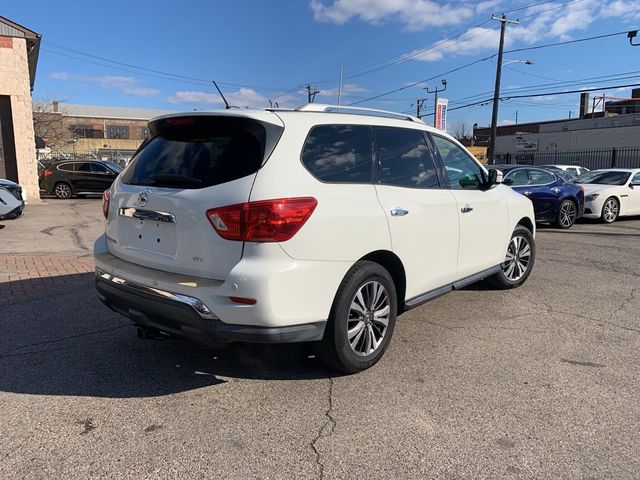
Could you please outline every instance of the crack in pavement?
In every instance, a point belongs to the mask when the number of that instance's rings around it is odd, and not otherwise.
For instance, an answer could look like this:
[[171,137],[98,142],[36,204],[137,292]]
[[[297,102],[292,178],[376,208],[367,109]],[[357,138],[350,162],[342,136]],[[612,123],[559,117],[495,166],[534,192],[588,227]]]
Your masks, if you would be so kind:
[[[326,420],[319,430],[318,433],[311,443],[311,447],[313,450],[316,457],[316,462],[319,468],[319,476],[320,480],[325,479],[325,465],[322,459],[322,455],[318,448],[318,443],[321,438],[327,438],[333,434],[336,426],[336,421],[332,414],[333,410],[333,396],[334,378],[330,377],[329,380],[328,403],[328,407],[324,414],[326,418]],[[328,433],[324,434],[326,430]]]
[[128,324],[124,324],[118,326],[106,329],[89,332],[86,333],[73,335],[54,340],[40,342],[36,342],[28,344],[20,345],[15,347],[11,350],[1,353],[0,354],[0,358],[10,357],[17,356],[25,354],[42,352],[43,351],[26,352],[19,354],[12,354],[18,350],[26,348],[63,342],[65,341],[98,334],[109,332],[131,326]]

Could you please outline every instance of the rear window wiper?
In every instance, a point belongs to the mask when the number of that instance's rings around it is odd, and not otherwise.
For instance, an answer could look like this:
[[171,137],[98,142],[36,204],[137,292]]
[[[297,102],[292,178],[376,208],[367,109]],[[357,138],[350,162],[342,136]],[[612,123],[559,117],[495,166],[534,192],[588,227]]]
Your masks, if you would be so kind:
[[183,175],[175,174],[158,173],[150,175],[150,177],[156,184],[167,185],[197,185],[203,182],[197,178]]

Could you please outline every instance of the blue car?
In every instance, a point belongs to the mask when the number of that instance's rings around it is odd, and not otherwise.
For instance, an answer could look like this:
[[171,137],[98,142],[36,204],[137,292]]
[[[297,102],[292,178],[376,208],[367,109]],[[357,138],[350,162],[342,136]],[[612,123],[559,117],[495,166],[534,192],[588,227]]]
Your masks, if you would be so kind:
[[551,168],[523,165],[496,165],[491,167],[503,171],[503,183],[511,187],[516,191],[530,198],[534,206],[536,222],[548,222],[563,230],[569,228],[584,214],[584,187],[574,183],[570,178],[566,178]]

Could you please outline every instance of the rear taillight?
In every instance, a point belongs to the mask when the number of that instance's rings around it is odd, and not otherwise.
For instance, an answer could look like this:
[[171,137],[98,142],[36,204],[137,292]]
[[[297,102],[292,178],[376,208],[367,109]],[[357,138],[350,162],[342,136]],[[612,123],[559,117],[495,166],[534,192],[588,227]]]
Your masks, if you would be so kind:
[[211,209],[206,212],[208,218],[217,233],[223,238],[229,240],[259,242],[281,242],[286,241],[293,237],[309,218],[317,205],[317,200],[312,197],[299,197],[257,201]]
[[109,190],[105,190],[102,197],[103,201],[102,210],[103,210],[103,214],[105,218],[108,218],[108,215],[110,203],[110,192]]
[[46,169],[42,172],[42,176],[47,177],[53,175],[53,172],[51,170],[47,169]]
[[580,191],[584,193],[585,191],[584,186],[580,185],[579,187]]

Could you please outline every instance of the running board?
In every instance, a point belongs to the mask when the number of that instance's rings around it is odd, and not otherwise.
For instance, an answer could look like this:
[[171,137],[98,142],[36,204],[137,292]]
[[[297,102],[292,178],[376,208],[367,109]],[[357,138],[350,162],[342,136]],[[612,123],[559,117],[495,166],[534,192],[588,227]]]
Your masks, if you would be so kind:
[[466,286],[484,279],[496,273],[500,270],[500,266],[498,265],[482,271],[476,274],[467,277],[417,296],[405,301],[405,311],[415,308],[429,301],[433,300],[454,290],[458,290]]

